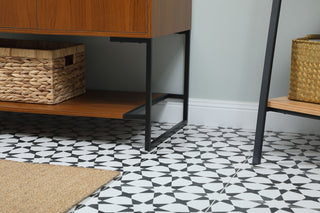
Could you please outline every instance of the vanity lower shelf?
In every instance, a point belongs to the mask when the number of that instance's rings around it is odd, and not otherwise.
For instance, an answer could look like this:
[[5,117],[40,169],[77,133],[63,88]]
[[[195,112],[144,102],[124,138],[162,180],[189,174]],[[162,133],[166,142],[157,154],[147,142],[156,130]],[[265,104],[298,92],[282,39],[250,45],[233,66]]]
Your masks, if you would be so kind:
[[[95,117],[104,118],[123,119],[126,113],[138,108],[145,104],[145,93],[131,92],[123,92],[105,91],[89,90],[83,95],[74,98],[59,104],[54,105],[32,104],[23,103],[7,102],[0,102],[0,111],[15,112],[31,113],[44,114],[63,115],[72,116]],[[157,94],[153,94],[153,100],[162,96],[164,94],[155,93]]]

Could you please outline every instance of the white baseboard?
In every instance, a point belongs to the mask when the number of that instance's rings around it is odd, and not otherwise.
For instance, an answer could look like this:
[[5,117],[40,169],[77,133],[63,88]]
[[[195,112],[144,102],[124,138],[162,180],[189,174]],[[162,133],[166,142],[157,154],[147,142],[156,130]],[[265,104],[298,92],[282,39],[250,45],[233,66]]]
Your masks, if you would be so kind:
[[[216,127],[220,126],[225,127],[242,128],[244,129],[255,130],[256,126],[258,104],[256,103],[237,102],[227,101],[222,101],[199,99],[190,99],[189,114],[189,123],[192,124],[210,126]],[[267,114],[266,130],[286,132],[311,133],[320,133],[320,120],[311,119],[271,112]],[[182,119],[182,103],[179,101],[170,99],[157,105],[153,109],[155,120],[165,122],[177,122]]]

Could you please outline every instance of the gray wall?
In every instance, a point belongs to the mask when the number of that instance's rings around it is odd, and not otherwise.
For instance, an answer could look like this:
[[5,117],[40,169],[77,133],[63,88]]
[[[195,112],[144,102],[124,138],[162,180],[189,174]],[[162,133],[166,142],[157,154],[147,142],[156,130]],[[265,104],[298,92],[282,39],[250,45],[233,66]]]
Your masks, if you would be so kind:
[[[191,54],[191,98],[253,102],[257,102],[259,94],[264,58],[271,4],[272,0],[193,0],[193,23]],[[110,43],[108,38],[98,37],[52,36],[18,35],[1,33],[0,37],[13,38],[40,39],[80,42],[87,44],[87,71],[86,76],[88,88],[118,90],[143,91],[145,82],[144,76],[145,68],[145,47],[140,44],[128,44]],[[282,11],[272,84],[271,97],[287,95],[289,83],[291,40],[312,33],[320,33],[320,17],[319,13],[320,5],[320,0],[284,0]],[[184,42],[181,35],[172,35],[161,38],[154,39],[154,90],[164,92],[182,92],[182,80],[183,62]]]
[[[225,100],[258,102],[264,59],[270,13],[272,1],[270,0],[193,0],[193,24],[192,57],[191,69],[192,71],[191,96],[198,98]],[[320,13],[319,15],[320,4],[320,0],[284,0],[281,13],[281,16],[272,82],[271,97],[283,96],[288,94],[290,67],[291,41],[294,38],[301,37],[311,33],[320,33]]]

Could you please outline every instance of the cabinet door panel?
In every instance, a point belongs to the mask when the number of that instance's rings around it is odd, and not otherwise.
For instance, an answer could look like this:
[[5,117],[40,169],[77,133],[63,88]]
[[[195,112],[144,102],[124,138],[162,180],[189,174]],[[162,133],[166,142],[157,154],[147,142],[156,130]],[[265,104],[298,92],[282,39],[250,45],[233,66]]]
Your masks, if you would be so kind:
[[97,31],[120,32],[147,32],[147,0],[38,0],[38,23],[40,29],[66,30],[85,31]]
[[0,0],[0,27],[26,28],[35,28],[37,27],[36,6],[36,0]]

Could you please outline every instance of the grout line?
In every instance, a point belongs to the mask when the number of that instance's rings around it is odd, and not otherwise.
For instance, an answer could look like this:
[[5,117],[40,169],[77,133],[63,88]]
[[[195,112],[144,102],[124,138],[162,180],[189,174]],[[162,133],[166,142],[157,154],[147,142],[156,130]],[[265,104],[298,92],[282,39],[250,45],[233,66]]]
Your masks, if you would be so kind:
[[[222,194],[226,189],[228,186],[232,185],[231,180],[232,182],[232,179],[236,177],[236,176],[242,169],[243,168],[238,168],[235,173],[231,176],[230,181],[227,183],[226,184],[220,192],[219,195],[223,195]],[[210,206],[206,209],[204,213],[208,213],[208,212],[216,202],[217,200],[217,199],[213,201]],[[251,157],[249,156],[242,162],[240,163],[243,164],[248,163],[248,159]]]
[[[117,181],[120,181],[122,177],[130,173],[131,172],[126,171],[122,171],[124,170],[120,171],[120,175],[115,178],[108,183],[107,184],[107,185],[102,186],[97,192],[99,198],[99,194],[102,193],[100,192],[107,189],[110,188],[110,185],[113,185],[111,184]],[[156,147],[154,150],[149,153],[150,154],[155,154],[157,151],[163,149],[160,147],[161,148],[157,147]],[[141,162],[138,163],[133,165],[134,166],[139,166],[139,164],[142,165],[140,164],[148,159],[145,158],[141,158]],[[76,208],[79,204],[75,206],[73,211],[67,213],[75,213],[73,212],[77,209]],[[141,170],[141,165],[140,167],[140,172]],[[95,194],[94,192],[93,194]]]
[[[113,185],[111,184],[117,181],[120,181],[122,177],[130,173],[131,172],[125,171],[121,170],[123,171],[119,171],[120,173],[120,175],[115,178],[105,185],[101,187],[101,188],[97,190],[97,191],[98,198],[101,191],[108,189],[109,187],[110,189],[110,185]],[[160,150],[164,148],[162,147],[156,147],[155,149],[150,152],[149,153],[149,154],[153,154],[158,153],[156,152]],[[141,163],[147,160],[146,158],[141,158],[141,162],[138,163],[133,165],[134,166],[139,166],[140,164],[140,172],[141,170]],[[76,208],[79,204],[74,207],[75,209],[72,211],[67,213],[72,213],[74,212]],[[97,193],[96,192],[94,193],[93,194]],[[143,147],[142,148],[143,150]]]

